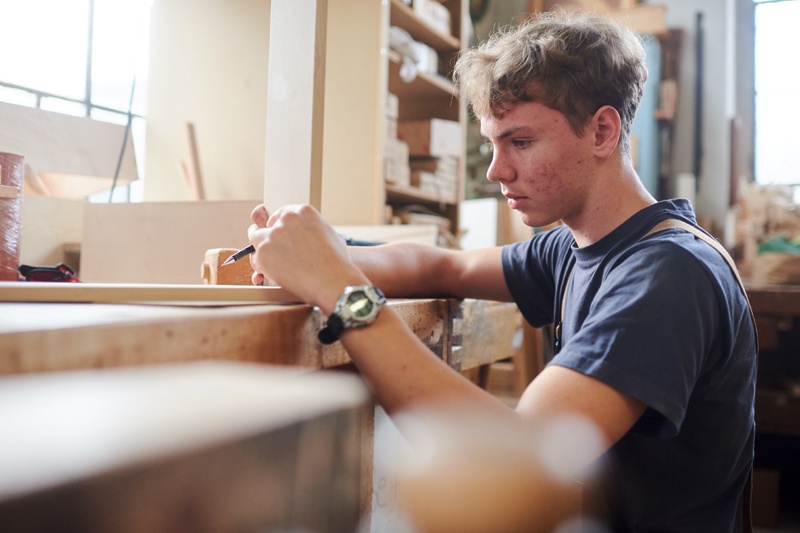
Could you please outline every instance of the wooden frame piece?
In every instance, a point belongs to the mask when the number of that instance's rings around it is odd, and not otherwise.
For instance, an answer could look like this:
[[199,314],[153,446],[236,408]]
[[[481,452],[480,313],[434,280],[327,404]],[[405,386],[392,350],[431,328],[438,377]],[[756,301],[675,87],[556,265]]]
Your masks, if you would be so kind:
[[296,296],[279,287],[238,286],[220,285],[211,286],[170,284],[121,284],[75,283],[15,282],[0,282],[0,301],[7,302],[81,302],[104,303],[192,302],[196,304],[200,302],[216,305],[236,303],[275,304],[301,303]]

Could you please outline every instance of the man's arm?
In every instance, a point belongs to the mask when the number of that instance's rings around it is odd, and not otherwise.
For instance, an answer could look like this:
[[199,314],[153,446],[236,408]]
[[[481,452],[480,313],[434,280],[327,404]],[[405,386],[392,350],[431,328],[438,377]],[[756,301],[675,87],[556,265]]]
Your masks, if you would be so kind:
[[[606,441],[605,447],[596,451],[601,453],[625,434],[645,410],[641,403],[591,378],[565,368],[549,366],[530,384],[520,400],[516,414],[496,398],[460,375],[427,348],[404,323],[390,306],[385,306],[375,322],[367,327],[345,330],[340,339],[355,364],[380,403],[390,412],[429,407],[442,408],[450,406],[468,412],[489,412],[517,416],[521,423],[536,424],[561,414],[578,414],[596,425]],[[403,289],[403,285],[391,286],[390,274],[439,277],[425,286],[443,287],[449,290],[469,288],[479,297],[503,296],[497,289],[480,289],[481,280],[488,278],[488,285],[496,284],[502,277],[502,269],[491,267],[492,261],[499,263],[499,249],[481,253],[419,250],[403,255],[404,246],[390,247],[390,253],[379,253],[354,260],[340,236],[309,206],[284,208],[271,217],[265,228],[255,223],[250,229],[250,238],[257,251],[251,256],[257,273],[269,272],[272,279],[310,304],[317,305],[325,315],[331,314],[341,290],[348,285],[388,283],[391,288]],[[459,276],[454,282],[449,276]]]
[[592,423],[604,439],[604,446],[598,453],[604,452],[626,434],[643,414],[646,407],[643,403],[630,396],[622,393],[600,381],[565,367],[550,365],[545,368],[528,386],[521,396],[516,409],[523,419],[533,424],[562,415],[577,415]]
[[371,247],[350,247],[348,251],[352,260],[365,275],[389,297],[446,297],[475,298],[502,301],[512,301],[506,284],[502,268],[500,247],[466,251],[452,250],[410,243],[394,243]]
[[[388,297],[442,297],[475,298],[502,301],[512,301],[507,287],[502,269],[500,247],[483,250],[459,251],[408,243],[396,243],[378,246],[348,246],[348,259],[375,285],[379,287]],[[267,227],[270,218],[264,206],[259,204],[250,215],[254,223],[251,232]],[[295,254],[302,248],[304,252],[315,246],[297,235],[298,242],[289,242],[285,253]],[[278,281],[275,276],[284,273],[276,270],[272,275],[266,271],[261,273],[257,268],[252,281],[259,286],[265,274],[271,279]],[[320,224],[322,220],[307,210],[301,217],[314,224]],[[296,214],[296,206],[284,212],[293,218]],[[273,224],[282,225],[282,217],[273,218]],[[255,269],[255,253],[250,258]],[[328,227],[328,237],[334,236]]]

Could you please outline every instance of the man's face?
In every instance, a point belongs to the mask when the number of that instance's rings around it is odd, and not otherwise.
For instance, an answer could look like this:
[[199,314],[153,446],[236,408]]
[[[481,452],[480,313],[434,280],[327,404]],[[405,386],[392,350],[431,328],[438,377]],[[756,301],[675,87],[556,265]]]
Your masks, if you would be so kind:
[[520,212],[524,223],[532,227],[543,226],[563,219],[569,225],[569,219],[579,217],[590,187],[593,167],[592,135],[576,136],[563,114],[541,104],[533,102],[521,102],[506,107],[501,117],[492,116],[481,119],[481,132],[493,149],[493,160],[487,172],[487,180],[500,183],[502,192],[511,208]]

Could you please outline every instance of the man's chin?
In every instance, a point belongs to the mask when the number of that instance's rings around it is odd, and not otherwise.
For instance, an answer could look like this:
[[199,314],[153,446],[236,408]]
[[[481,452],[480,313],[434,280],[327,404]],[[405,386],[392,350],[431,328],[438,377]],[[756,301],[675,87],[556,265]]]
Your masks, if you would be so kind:
[[557,220],[553,220],[552,217],[548,217],[540,214],[539,215],[528,213],[523,212],[519,212],[522,222],[527,226],[532,228],[536,228],[547,227],[559,221]]

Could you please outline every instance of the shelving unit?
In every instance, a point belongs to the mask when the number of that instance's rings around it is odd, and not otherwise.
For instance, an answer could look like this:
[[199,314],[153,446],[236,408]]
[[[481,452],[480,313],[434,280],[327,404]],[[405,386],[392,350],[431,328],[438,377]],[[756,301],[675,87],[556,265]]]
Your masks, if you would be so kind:
[[[436,50],[439,60],[437,74],[419,72],[412,82],[405,82],[400,75],[402,57],[394,51],[388,52],[388,92],[397,96],[399,101],[398,120],[442,119],[461,123],[461,139],[465,143],[466,133],[466,109],[456,98],[456,91],[451,79],[452,66],[466,39],[462,26],[466,11],[466,1],[441,2],[449,9],[451,34],[444,34],[421,18],[401,0],[390,0],[390,25],[402,28],[414,39]],[[386,184],[386,202],[396,211],[412,205],[449,219],[452,233],[457,234],[459,230],[459,206],[464,197],[465,147],[461,153],[457,167],[457,193],[455,199],[444,199],[436,194],[415,188]]]
[[[398,120],[439,119],[459,122],[464,140],[466,136],[466,108],[457,100],[454,86],[451,80],[452,65],[466,40],[467,0],[440,0],[450,13],[451,33],[444,33],[418,16],[412,7],[399,0],[373,2],[351,1],[328,4],[328,25],[322,191],[322,211],[327,220],[336,225],[382,224],[391,222],[393,212],[411,205],[418,205],[449,220],[453,234],[459,231],[459,206],[463,196],[465,165],[465,149],[458,166],[458,193],[455,201],[441,201],[436,195],[413,188],[384,184],[383,174],[386,131],[385,113],[388,94],[396,95],[399,101]],[[402,27],[413,39],[436,49],[439,59],[438,74],[420,73],[409,83],[400,77],[402,56],[389,48],[388,35],[390,26]]]

